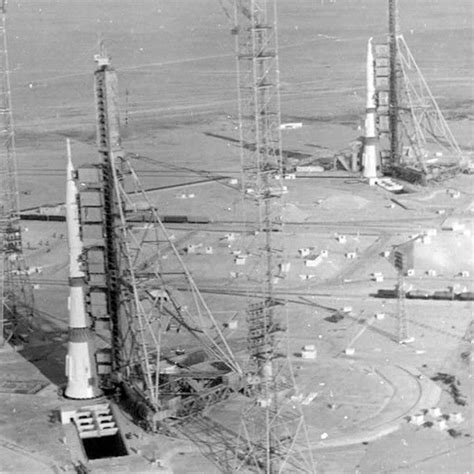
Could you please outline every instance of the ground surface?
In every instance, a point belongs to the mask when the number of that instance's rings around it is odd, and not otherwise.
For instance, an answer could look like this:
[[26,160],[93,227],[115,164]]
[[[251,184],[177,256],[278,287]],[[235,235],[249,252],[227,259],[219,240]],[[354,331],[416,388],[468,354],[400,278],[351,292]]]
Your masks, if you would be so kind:
[[[276,293],[289,300],[289,351],[302,395],[318,392],[313,401],[303,407],[319,472],[419,472],[472,473],[472,383],[467,328],[472,318],[472,305],[467,302],[406,300],[412,345],[396,345],[396,300],[372,298],[378,289],[395,287],[396,273],[381,253],[429,228],[438,230],[430,244],[415,244],[415,275],[406,279],[414,289],[441,290],[457,285],[472,291],[472,278],[459,276],[460,271],[474,272],[472,256],[473,189],[471,176],[462,176],[440,185],[397,197],[352,178],[308,178],[285,182],[289,190],[284,209],[286,255],[280,260],[291,264],[289,273],[276,284]],[[92,70],[98,37],[101,32],[119,75],[124,122],[124,143],[146,188],[161,188],[149,194],[162,213],[207,216],[215,222],[207,226],[170,226],[177,246],[220,324],[236,319],[239,327],[226,333],[238,351],[245,348],[245,299],[234,295],[252,290],[258,275],[247,276],[259,257],[253,240],[239,231],[243,200],[229,178],[239,178],[239,158],[236,143],[235,65],[230,23],[217,0],[115,2],[88,0],[62,2],[23,0],[9,3],[8,25],[13,102],[16,124],[22,209],[64,202],[65,136],[72,137],[75,165],[96,161]],[[279,23],[283,121],[302,121],[303,129],[283,133],[284,148],[308,159],[330,157],[358,137],[363,122],[366,42],[370,35],[382,40],[386,30],[385,2],[377,0],[340,0],[333,3],[310,0],[280,2]],[[68,471],[82,455],[52,414],[66,402],[56,392],[65,383],[64,368],[67,334],[67,247],[64,224],[25,222],[24,238],[29,264],[39,268],[32,276],[40,315],[37,343],[20,354],[7,350],[1,351],[0,468],[5,472]],[[400,0],[401,20],[405,37],[460,144],[467,153],[473,152],[472,3],[468,0]],[[163,472],[190,473],[220,472],[188,442],[148,436],[123,419],[124,431],[131,433],[129,458],[89,466],[94,472],[141,471],[157,469],[152,460],[161,458]],[[447,423],[454,433],[406,423],[406,416],[439,405],[443,414],[461,412],[465,421]],[[217,406],[210,416],[237,431],[241,408],[240,404]],[[454,375],[467,405],[458,405],[445,383],[430,381],[439,371]],[[297,249],[311,247],[314,254],[328,249],[328,257],[318,267],[307,267]],[[448,217],[465,223],[464,231],[449,232],[440,230]],[[305,344],[317,345],[317,360],[302,360],[299,354]],[[202,170],[228,178],[209,184],[190,184],[203,179]],[[338,323],[326,320],[336,309],[352,307]],[[236,266],[234,251],[249,253],[246,265]],[[202,244],[196,255],[184,252],[188,244]],[[371,281],[374,271],[384,274],[384,283]],[[234,231],[237,238],[229,245],[223,236]],[[451,198],[448,189],[460,190],[460,198]],[[347,235],[346,244],[336,241],[336,234]],[[354,261],[346,259],[347,252],[358,253]],[[213,254],[201,253],[206,246],[213,246]],[[353,356],[343,353],[348,346],[354,349]],[[384,319],[374,319],[375,313],[384,313]],[[27,393],[11,393],[19,388]]]

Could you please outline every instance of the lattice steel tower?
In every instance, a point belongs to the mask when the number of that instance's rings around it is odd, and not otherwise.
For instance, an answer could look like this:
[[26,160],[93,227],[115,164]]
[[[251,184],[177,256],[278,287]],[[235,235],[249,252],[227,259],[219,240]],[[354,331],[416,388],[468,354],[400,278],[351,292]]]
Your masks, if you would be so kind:
[[24,339],[30,328],[33,311],[33,294],[24,259],[21,231],[18,179],[17,174],[17,163],[15,145],[14,125],[12,113],[9,67],[6,26],[6,0],[1,3],[0,48],[1,61],[0,66],[1,93],[0,116],[1,123],[0,136],[0,174],[1,178],[0,213],[1,273],[0,287],[2,300],[0,307],[0,344],[5,336],[9,340],[20,336]]
[[[282,393],[291,389],[294,385],[288,358],[281,353],[280,336],[285,330],[280,307],[274,296],[274,280],[277,274],[278,263],[284,254],[282,247],[282,196],[286,190],[282,183],[282,178],[285,173],[285,165],[282,154],[276,0],[234,0],[235,24],[233,32],[236,36],[242,188],[246,218],[249,222],[248,233],[256,235],[248,249],[256,262],[248,272],[249,284],[258,284],[264,300],[250,305],[247,311],[249,364],[247,368],[248,393],[253,401],[243,415],[239,441],[236,446],[236,459],[235,470],[250,468],[259,472],[312,472],[313,468],[304,420],[301,411],[289,409],[281,400]],[[278,234],[280,238],[278,244],[274,236]]]
[[377,124],[382,172],[410,181],[425,184],[429,181],[450,177],[467,166],[467,161],[449,127],[400,30],[398,0],[388,0],[388,43],[375,44],[375,72],[377,115]]
[[[199,413],[207,406],[229,396],[231,392],[240,388],[240,368],[219,326],[202,297],[191,275],[157,214],[156,205],[150,201],[122,148],[120,133],[118,82],[116,73],[102,45],[101,52],[96,56],[95,89],[97,129],[98,163],[77,168],[81,233],[84,246],[83,262],[86,275],[86,306],[96,338],[96,364],[102,387],[105,392],[118,394],[138,421],[142,422],[150,429],[155,430],[164,425],[169,418],[182,418]],[[186,344],[195,341],[211,362],[219,362],[222,370],[203,373],[188,365],[181,371],[175,365],[170,373],[171,351],[182,344],[181,334],[170,334],[169,329],[173,323],[187,335]],[[134,219],[137,201],[143,210],[137,223]],[[186,291],[185,296],[177,297],[174,284]]]
[[399,23],[398,0],[389,0],[389,62],[390,66],[389,87],[389,114],[390,136],[390,147],[391,161],[392,165],[399,165],[401,153],[399,142],[399,133],[398,129],[399,121],[399,107],[398,100],[399,92],[400,72],[398,56],[398,42],[397,38],[399,34]]

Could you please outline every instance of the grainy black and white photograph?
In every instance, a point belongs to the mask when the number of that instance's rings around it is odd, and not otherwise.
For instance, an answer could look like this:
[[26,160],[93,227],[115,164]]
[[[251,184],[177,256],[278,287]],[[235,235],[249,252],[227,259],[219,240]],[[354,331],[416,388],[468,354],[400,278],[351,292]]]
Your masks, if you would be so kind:
[[266,474],[467,474],[474,472],[472,350],[474,339],[474,5],[471,0],[0,0],[0,472],[7,474],[65,473]]

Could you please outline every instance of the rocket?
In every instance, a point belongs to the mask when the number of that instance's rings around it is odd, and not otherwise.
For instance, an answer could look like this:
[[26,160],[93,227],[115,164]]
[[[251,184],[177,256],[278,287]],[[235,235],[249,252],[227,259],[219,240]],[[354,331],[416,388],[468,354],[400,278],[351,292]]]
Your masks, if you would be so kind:
[[377,142],[376,119],[375,79],[374,60],[372,45],[372,38],[368,39],[366,79],[367,83],[366,90],[367,95],[366,100],[365,138],[364,143],[364,148],[362,161],[363,169],[363,176],[368,179],[370,185],[374,184],[377,177]]
[[81,260],[83,252],[83,244],[80,229],[80,224],[78,204],[78,192],[75,180],[75,171],[72,163],[70,142],[68,138],[67,143],[67,154],[68,158],[67,169],[66,202],[66,215],[69,252],[69,286],[70,292],[68,308],[69,312],[69,335],[68,350],[66,358],[66,368],[67,384],[65,392],[65,397],[73,399],[89,399],[97,397],[102,394],[98,384],[93,336],[85,304],[85,273],[81,266]]

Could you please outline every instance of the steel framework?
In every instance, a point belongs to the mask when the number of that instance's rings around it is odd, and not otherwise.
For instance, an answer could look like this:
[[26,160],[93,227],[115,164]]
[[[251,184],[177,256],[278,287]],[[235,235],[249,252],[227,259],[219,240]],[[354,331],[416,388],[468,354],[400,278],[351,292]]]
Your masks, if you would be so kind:
[[247,393],[252,401],[243,414],[239,437],[235,446],[235,463],[232,470],[250,469],[267,473],[294,471],[301,472],[312,472],[313,467],[304,419],[299,409],[289,409],[283,398],[296,389],[288,359],[281,349],[281,334],[285,331],[280,304],[274,299],[274,282],[277,275],[278,263],[284,261],[284,251],[281,240],[277,245],[274,235],[283,235],[282,208],[282,197],[286,190],[281,181],[285,173],[285,164],[282,156],[277,29],[277,12],[275,0],[234,0],[235,25],[232,31],[235,35],[237,64],[240,143],[242,178],[242,194],[245,200],[244,207],[249,223],[248,233],[255,235],[248,249],[256,261],[248,273],[249,282],[259,285],[264,295],[263,301],[250,304],[247,311],[249,363],[246,370],[248,384]]
[[388,46],[381,45],[375,46],[375,74],[377,86],[379,136],[381,140],[381,160],[383,172],[411,181],[419,182],[423,184],[430,180],[448,177],[465,167],[467,162],[420,70],[400,30],[399,21],[398,0],[389,0],[388,6],[389,10],[388,21],[389,27]]
[[0,279],[1,300],[0,309],[0,344],[5,339],[25,338],[31,328],[33,312],[33,291],[30,283],[24,258],[21,231],[18,179],[13,116],[12,111],[11,94],[6,25],[6,0],[1,3],[0,46],[1,63],[0,67],[1,95],[0,114],[1,118],[0,141],[0,175],[1,179],[0,212],[0,246],[2,255],[0,261],[1,268]]
[[[84,259],[88,277],[87,305],[99,346],[96,354],[97,368],[105,390],[118,391],[131,411],[151,429],[155,430],[170,418],[181,419],[198,412],[240,388],[241,369],[215,318],[200,293],[178,250],[159,217],[156,208],[145,193],[131,164],[125,157],[120,139],[117,77],[103,48],[96,57],[95,88],[97,119],[97,140],[100,160],[97,165],[80,168],[78,174],[82,231],[85,249]],[[200,353],[193,358],[210,362],[206,369],[196,367],[190,357],[176,357],[172,349],[181,344],[189,345],[189,333]],[[182,328],[187,335],[187,342],[183,342],[178,335],[169,332],[172,325],[178,334]],[[173,285],[187,288],[184,296],[178,297]],[[140,226],[129,222],[129,216],[136,223],[138,207],[141,220]],[[212,362],[219,362],[219,369],[213,369]]]
[[397,271],[397,339],[400,344],[409,340],[408,327],[408,322],[405,304],[405,279],[404,277],[405,273],[408,269],[407,258],[403,250],[396,250],[395,255],[394,264]]

